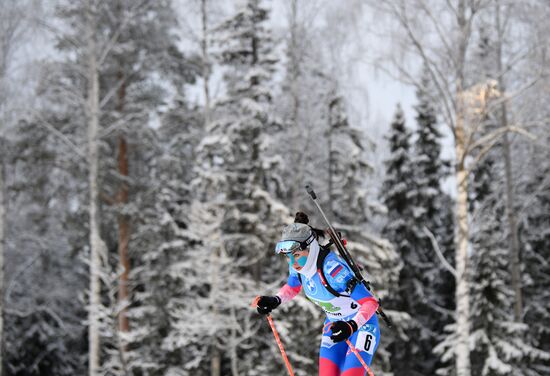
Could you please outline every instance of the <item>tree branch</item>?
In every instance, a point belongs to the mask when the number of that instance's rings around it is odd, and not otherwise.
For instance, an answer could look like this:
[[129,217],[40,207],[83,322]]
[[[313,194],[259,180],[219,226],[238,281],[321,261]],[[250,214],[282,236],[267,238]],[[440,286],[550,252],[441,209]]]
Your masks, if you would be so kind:
[[74,142],[73,142],[66,136],[52,125],[47,120],[43,119],[39,113],[33,110],[31,110],[33,114],[37,117],[37,123],[42,126],[49,130],[53,134],[57,137],[65,144],[74,152],[85,161],[87,157],[84,152],[81,151]]
[[[405,29],[409,38],[427,67],[433,82],[443,99],[444,98],[452,98],[451,94],[441,86],[440,80],[437,79],[438,75],[445,83],[444,76],[442,73],[426,54],[425,50],[418,39],[415,35],[410,26],[409,20],[407,19],[406,15],[397,10],[393,9],[394,14]],[[442,100],[445,110],[449,114],[453,114],[450,107],[446,100]],[[449,126],[454,134],[454,124],[449,121]]]
[[457,273],[456,271],[447,261],[443,255],[440,249],[436,239],[432,232],[430,232],[428,228],[425,226],[423,226],[423,230],[424,232],[429,238],[436,253],[443,265],[453,276],[457,277]]

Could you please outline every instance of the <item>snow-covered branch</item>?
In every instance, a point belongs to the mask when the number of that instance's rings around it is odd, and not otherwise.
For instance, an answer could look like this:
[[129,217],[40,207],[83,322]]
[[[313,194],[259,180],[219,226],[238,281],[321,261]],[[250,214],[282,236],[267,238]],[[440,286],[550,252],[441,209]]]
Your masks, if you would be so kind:
[[37,121],[37,124],[44,127],[71,149],[74,153],[84,160],[86,160],[87,157],[84,151],[83,151],[67,136],[55,128],[56,127],[42,117],[42,115],[36,111],[31,109],[31,112],[35,117]]
[[445,258],[441,251],[437,241],[435,237],[431,231],[425,226],[423,226],[423,230],[424,232],[429,238],[432,244],[433,248],[444,267],[456,278],[457,276],[457,272]]

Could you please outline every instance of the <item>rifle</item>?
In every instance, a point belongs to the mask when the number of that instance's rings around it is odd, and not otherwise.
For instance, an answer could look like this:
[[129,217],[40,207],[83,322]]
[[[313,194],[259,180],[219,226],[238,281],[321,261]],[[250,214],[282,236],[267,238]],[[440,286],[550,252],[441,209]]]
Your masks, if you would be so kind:
[[358,282],[363,284],[378,302],[379,306],[376,312],[384,321],[389,328],[391,328],[393,324],[391,318],[385,314],[382,308],[381,301],[375,294],[370,284],[362,275],[359,267],[343,243],[339,233],[336,232],[317,201],[317,197],[311,186],[308,184],[304,187],[319,210],[325,221],[329,227],[328,234],[331,239],[331,241],[336,247],[340,255],[349,266]]

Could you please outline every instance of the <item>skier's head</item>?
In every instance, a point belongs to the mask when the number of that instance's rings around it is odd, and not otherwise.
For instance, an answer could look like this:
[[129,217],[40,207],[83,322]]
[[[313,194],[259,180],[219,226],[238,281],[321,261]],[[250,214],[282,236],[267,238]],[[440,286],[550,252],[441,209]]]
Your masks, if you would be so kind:
[[278,254],[284,254],[287,258],[289,263],[294,269],[298,271],[302,269],[306,263],[309,252],[309,248],[313,241],[316,241],[317,237],[317,231],[308,225],[309,220],[306,214],[299,212],[296,215],[294,223],[284,227],[281,237],[275,248],[275,252]]

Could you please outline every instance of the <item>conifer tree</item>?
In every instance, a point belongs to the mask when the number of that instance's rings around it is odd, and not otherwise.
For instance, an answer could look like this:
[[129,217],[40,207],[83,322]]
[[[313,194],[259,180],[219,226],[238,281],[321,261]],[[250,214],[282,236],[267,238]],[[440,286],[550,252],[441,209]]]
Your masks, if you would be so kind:
[[364,222],[367,211],[366,192],[364,182],[371,167],[366,160],[364,152],[362,133],[349,124],[345,109],[345,104],[341,96],[334,96],[330,102],[329,130],[327,134],[328,174],[328,195],[330,212],[338,222],[353,225]]
[[[108,308],[98,313],[89,323],[94,329],[90,348],[94,348],[90,357],[91,375],[100,372],[100,361],[115,373],[128,372],[128,334],[131,328],[126,313],[131,300],[129,276],[132,238],[138,244],[140,240],[137,236],[130,238],[133,220],[139,228],[138,211],[147,208],[150,192],[159,188],[153,185],[146,187],[149,167],[153,167],[158,146],[152,125],[157,115],[155,109],[163,105],[170,105],[169,93],[179,94],[183,85],[194,78],[194,68],[176,47],[175,20],[170,2],[135,2],[119,0],[114,2],[61,3],[56,14],[66,26],[58,37],[56,47],[61,60],[46,65],[39,93],[45,103],[50,104],[34,114],[36,121],[64,142],[61,150],[73,153],[72,159],[82,158],[81,145],[88,145],[93,152],[93,170],[98,173],[89,179],[90,187],[94,187],[94,223],[91,229],[102,250],[106,248],[119,254],[102,255],[101,262],[106,268],[91,276],[93,281],[103,277],[105,286],[101,292],[95,282],[93,310],[100,299],[109,304]],[[95,328],[100,314],[102,323],[101,331],[107,342],[101,345]],[[87,141],[87,130],[80,126],[88,121],[94,124],[94,133],[89,133],[91,141]],[[94,72],[88,78],[81,72]],[[136,259],[140,261],[141,253],[135,252]],[[95,258],[91,266],[100,262]],[[102,293],[102,299],[95,297]]]
[[[270,252],[282,225],[290,219],[287,210],[269,191],[270,183],[275,180],[281,181],[280,177],[275,176],[266,153],[269,138],[275,131],[271,114],[272,91],[270,83],[274,70],[273,44],[267,24],[269,12],[256,0],[249,0],[216,29],[215,45],[218,47],[220,62],[224,70],[225,96],[212,107],[206,136],[198,146],[197,153],[196,178],[192,185],[196,200],[190,214],[190,225],[197,233],[197,239],[189,251],[190,261],[179,265],[194,276],[188,280],[189,286],[204,292],[195,297],[196,305],[209,313],[196,318],[185,302],[175,300],[171,303],[175,330],[170,337],[171,343],[184,343],[194,349],[195,357],[188,367],[193,370],[201,370],[215,376],[232,373],[236,374],[245,369],[252,373],[260,367],[269,367],[268,374],[276,371],[272,364],[261,357],[268,348],[256,335],[260,326],[264,334],[268,334],[264,321],[249,308],[254,292],[269,291],[264,282],[280,279],[280,271],[273,267],[276,256]],[[176,313],[184,309],[195,318],[196,323]],[[242,348],[256,348],[243,354]]]
[[533,346],[525,324],[515,322],[512,308],[513,294],[507,259],[507,251],[505,238],[503,234],[506,227],[505,207],[500,199],[501,193],[499,187],[493,184],[503,178],[495,172],[500,170],[495,168],[498,150],[494,150],[478,168],[476,191],[477,204],[474,216],[475,231],[472,235],[472,243],[474,247],[472,267],[472,334],[475,345],[472,352],[472,370],[474,374],[489,375],[507,375],[511,373],[525,375],[543,375],[537,369],[542,359],[547,359],[548,355]]
[[410,237],[406,236],[411,233],[408,225],[411,214],[412,206],[410,200],[410,196],[411,182],[413,181],[411,165],[411,133],[405,125],[404,113],[398,104],[391,126],[390,133],[388,139],[390,146],[390,158],[385,162],[387,171],[383,189],[383,202],[387,206],[389,214],[388,222],[384,230],[394,244],[395,243],[399,253],[404,256],[411,250]]
[[[384,299],[396,289],[401,264],[393,246],[388,240],[372,232],[372,222],[367,193],[369,175],[372,169],[365,157],[364,134],[349,123],[344,98],[333,93],[329,102],[327,142],[326,150],[328,175],[327,194],[329,215],[333,224],[337,230],[342,232],[348,243],[347,247],[354,256],[357,262],[365,267],[363,271],[365,278],[372,282],[373,287],[377,296]],[[379,354],[375,369],[381,372],[390,371],[388,351],[386,347],[389,341],[385,341],[379,348]],[[386,325],[381,322],[381,326]]]
[[[550,196],[548,192],[550,167],[547,160],[548,155],[547,151],[541,151],[534,148],[535,155],[530,160],[533,166],[537,166],[536,170],[530,175],[526,191],[526,217],[520,233],[525,234],[522,240],[523,248],[524,276],[525,312],[524,322],[529,323],[529,332],[534,340],[533,345],[550,354],[550,309],[547,303],[549,298],[550,284],[550,266],[547,261],[550,257]],[[533,366],[542,374],[550,370],[550,357]]]
[[129,313],[130,322],[134,323],[128,339],[130,345],[127,357],[127,368],[137,374],[161,374],[168,373],[189,361],[189,351],[180,344],[170,343],[170,334],[175,330],[172,324],[174,318],[170,308],[173,301],[193,301],[196,293],[187,282],[190,274],[184,272],[176,273],[177,266],[189,258],[188,250],[196,239],[190,228],[190,208],[193,195],[190,186],[195,155],[195,147],[200,141],[202,134],[201,119],[196,108],[189,108],[181,97],[163,117],[164,122],[156,132],[152,149],[147,151],[148,159],[141,162],[149,168],[134,183],[139,190],[148,193],[139,196],[139,201],[134,202],[140,209],[140,216],[134,223],[133,249],[131,254],[134,261],[134,267],[131,275],[133,298]]
[[[546,355],[534,346],[533,338],[527,331],[527,326],[517,321],[514,312],[515,295],[510,270],[507,236],[509,232],[506,203],[500,198],[505,197],[505,189],[509,176],[504,175],[505,167],[501,156],[507,139],[492,148],[475,167],[472,180],[471,207],[473,228],[472,239],[473,251],[471,277],[473,282],[471,286],[472,305],[471,310],[473,336],[476,345],[471,355],[473,372],[485,375],[503,375],[511,373],[530,375],[539,375],[537,368]],[[492,79],[496,74],[496,43],[488,32],[481,29],[478,51],[478,60],[481,67],[480,80]],[[497,128],[502,120],[501,114],[486,113],[481,121],[483,133],[476,137],[481,137]]]
[[[383,201],[387,208],[388,214],[387,222],[382,233],[395,247],[396,252],[402,260],[407,260],[403,264],[412,264],[418,256],[414,254],[413,211],[413,207],[410,196],[410,192],[414,187],[411,160],[411,132],[406,128],[403,110],[398,104],[388,137],[390,154],[386,162],[386,176],[383,186]],[[392,358],[392,371],[398,373],[403,372],[403,367],[409,368],[408,363],[412,355],[418,352],[418,344],[414,343],[403,345],[406,341],[416,337],[409,335],[415,324],[406,319],[410,316],[407,314],[398,316],[399,326],[404,329],[398,332],[391,340],[390,351]],[[397,291],[393,291],[388,298],[388,307],[394,310],[409,313],[416,303],[410,290],[417,287],[406,284],[412,280],[414,271],[403,266],[400,272]]]
[[[82,203],[86,202],[86,182],[78,182],[78,178],[85,175],[84,166],[81,160],[68,153],[62,141],[35,121],[20,121],[8,134],[9,143],[3,145],[9,157],[6,161],[8,177],[6,189],[10,204],[8,208],[10,241],[6,261],[6,281],[4,317],[6,321],[5,342],[5,365],[7,374],[22,375],[38,375],[51,372],[61,375],[85,374],[87,364],[81,360],[86,353],[86,330],[82,323],[87,317],[81,296],[86,289],[86,266],[82,259],[81,250],[87,246],[86,210]],[[61,126],[66,125],[66,118],[57,118]],[[48,207],[48,215],[44,211],[44,206]]]
[[305,200],[303,185],[307,182],[312,183],[320,193],[320,201],[328,211],[331,204],[327,190],[330,183],[329,172],[329,157],[328,148],[332,148],[327,135],[333,133],[331,129],[339,122],[339,117],[346,122],[345,105],[342,94],[338,89],[338,78],[327,71],[327,59],[318,43],[312,43],[320,32],[312,26],[315,17],[310,11],[309,5],[296,0],[291,0],[288,18],[289,30],[287,36],[285,52],[282,63],[284,67],[284,75],[280,88],[280,95],[275,96],[278,120],[283,131],[278,133],[270,149],[283,164],[283,169],[292,166],[292,174],[296,184],[281,184],[281,191],[285,203],[294,208],[300,208],[309,213],[315,212],[315,207],[309,200]]
[[[421,84],[417,91],[416,120],[417,124],[416,137],[411,161],[413,182],[410,186],[409,197],[412,208],[413,228],[412,226],[411,252],[403,257],[403,267],[410,279],[401,279],[401,288],[406,289],[403,293],[407,295],[410,303],[406,312],[412,316],[414,329],[409,332],[419,345],[411,354],[412,355],[406,362],[409,369],[418,374],[431,374],[435,372],[437,362],[431,351],[439,339],[436,333],[441,333],[444,326],[449,323],[452,317],[453,302],[449,295],[453,288],[452,276],[436,255],[435,245],[448,259],[452,252],[452,206],[448,204],[451,200],[442,192],[441,183],[445,177],[445,163],[441,157],[441,134],[438,129],[435,110],[430,97],[432,92],[428,73],[426,68],[422,71]],[[431,234],[437,244],[432,244]]]

